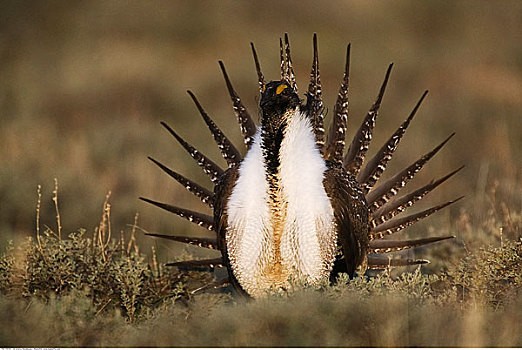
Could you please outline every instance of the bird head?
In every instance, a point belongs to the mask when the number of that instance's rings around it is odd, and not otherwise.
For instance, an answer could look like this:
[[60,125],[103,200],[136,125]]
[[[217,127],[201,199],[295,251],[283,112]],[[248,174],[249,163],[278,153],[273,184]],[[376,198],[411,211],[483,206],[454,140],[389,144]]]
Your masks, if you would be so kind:
[[260,104],[263,116],[273,120],[271,122],[276,122],[277,116],[283,116],[287,111],[296,109],[300,103],[300,99],[288,82],[284,81],[272,81],[265,85],[261,99]]

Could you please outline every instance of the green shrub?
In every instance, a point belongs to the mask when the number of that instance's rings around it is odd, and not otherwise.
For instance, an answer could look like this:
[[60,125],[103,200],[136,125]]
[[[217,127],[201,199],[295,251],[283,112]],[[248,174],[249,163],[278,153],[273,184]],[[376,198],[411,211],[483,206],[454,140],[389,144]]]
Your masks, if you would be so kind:
[[93,238],[87,238],[84,230],[73,233],[66,239],[62,239],[48,230],[35,242],[30,238],[15,254],[11,247],[0,260],[0,289],[4,294],[28,298],[35,297],[41,300],[49,300],[52,296],[59,297],[80,292],[92,302],[94,308],[101,310],[118,306],[129,320],[134,320],[140,313],[143,307],[149,308],[166,298],[176,299],[188,296],[182,280],[187,277],[175,272],[168,272],[159,266],[152,266],[146,262],[146,257],[132,244],[126,247],[123,238],[118,241],[112,240],[104,242]]
[[449,270],[446,275],[452,286],[457,291],[459,300],[463,301],[471,299],[478,299],[486,303],[493,305],[501,304],[508,300],[515,298],[520,291],[522,284],[522,240],[505,242],[502,247],[496,247],[482,248],[472,254],[470,254],[463,258],[460,263]]
[[10,287],[13,283],[13,267],[15,260],[13,253],[14,247],[12,242],[9,242],[5,252],[0,256],[0,294],[4,294],[7,293]]
[[522,239],[504,239],[497,245],[469,251],[467,255],[439,274],[425,274],[420,267],[412,272],[385,271],[373,277],[360,276],[351,280],[343,274],[334,285],[309,286],[296,284],[295,288],[257,300],[246,301],[223,293],[194,294],[190,292],[212,280],[212,274],[200,272],[180,272],[158,263],[154,250],[150,259],[136,245],[134,225],[127,241],[122,231],[118,240],[111,234],[110,207],[106,201],[101,222],[92,235],[81,229],[62,239],[58,214],[58,233],[48,229],[16,247],[10,243],[0,259],[0,344],[14,346],[319,346],[522,346],[522,298],[520,294],[522,257]]

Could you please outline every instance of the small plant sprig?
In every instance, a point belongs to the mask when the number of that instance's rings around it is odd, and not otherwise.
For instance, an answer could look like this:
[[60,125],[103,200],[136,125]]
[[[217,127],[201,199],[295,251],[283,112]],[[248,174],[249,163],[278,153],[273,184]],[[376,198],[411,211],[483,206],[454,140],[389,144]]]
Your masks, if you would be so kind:
[[102,216],[99,224],[90,236],[83,228],[63,237],[60,212],[58,204],[58,184],[56,180],[53,195],[53,201],[55,205],[57,232],[48,227],[42,233],[40,228],[41,194],[41,185],[37,189],[36,222],[36,243],[30,238],[16,250],[11,243],[0,259],[0,293],[26,297],[36,297],[44,300],[80,292],[89,298],[97,310],[97,314],[113,308],[120,308],[129,321],[137,320],[143,309],[149,310],[161,304],[162,301],[189,297],[184,282],[184,277],[176,272],[163,270],[158,264],[155,250],[152,251],[152,264],[147,262],[147,256],[141,253],[135,238],[138,214],[135,216],[128,241],[124,238],[128,235],[122,230],[118,240],[113,239],[110,219],[111,215],[110,192],[106,196],[103,206]]

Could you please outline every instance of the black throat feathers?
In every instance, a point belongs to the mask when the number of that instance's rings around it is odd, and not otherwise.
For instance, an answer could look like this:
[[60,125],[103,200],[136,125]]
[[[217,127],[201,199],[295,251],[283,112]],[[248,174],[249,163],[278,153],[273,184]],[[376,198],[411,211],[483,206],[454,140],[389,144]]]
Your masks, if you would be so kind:
[[289,121],[289,117],[294,113],[300,104],[300,99],[288,82],[282,81],[272,81],[266,85],[260,102],[260,106],[262,114],[261,123],[261,133],[263,153],[267,168],[267,177],[270,183],[272,183],[280,165],[280,150],[282,141]]

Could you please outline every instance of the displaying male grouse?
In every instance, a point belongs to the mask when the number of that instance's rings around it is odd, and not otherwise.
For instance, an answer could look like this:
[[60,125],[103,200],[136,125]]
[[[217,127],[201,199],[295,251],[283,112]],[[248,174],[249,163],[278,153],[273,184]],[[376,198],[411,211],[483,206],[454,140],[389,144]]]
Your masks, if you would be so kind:
[[243,158],[235,147],[205,112],[194,95],[189,92],[228,164],[225,171],[190,145],[166,124],[162,124],[194,158],[215,184],[214,191],[208,190],[150,158],[157,165],[213,209],[214,217],[147,199],[142,199],[216,232],[216,238],[196,238],[155,234],[151,235],[222,251],[222,257],[217,259],[182,261],[167,265],[182,267],[210,267],[226,265],[229,277],[215,285],[231,283],[240,294],[257,297],[275,290],[288,288],[294,280],[314,284],[326,279],[334,280],[341,271],[353,276],[357,268],[381,269],[386,267],[428,263],[428,260],[389,259],[385,253],[411,248],[453,237],[435,237],[413,240],[382,240],[385,236],[395,233],[453,203],[456,199],[411,215],[394,218],[462,168],[403,196],[396,196],[399,190],[440,150],[453,134],[432,150],[381,184],[375,186],[427,92],[423,94],[409,116],[367,164],[362,168],[378,112],[392,68],[390,63],[376,101],[372,106],[345,153],[344,149],[347,124],[350,44],[347,48],[345,72],[334,109],[332,122],[325,139],[324,120],[316,34],[313,39],[314,54],[310,81],[304,105],[298,94],[287,35],[284,43],[280,39],[281,65],[281,80],[266,83],[253,44],[252,48],[261,94],[261,125],[257,128],[232,86],[222,62],[220,63],[248,151]]

